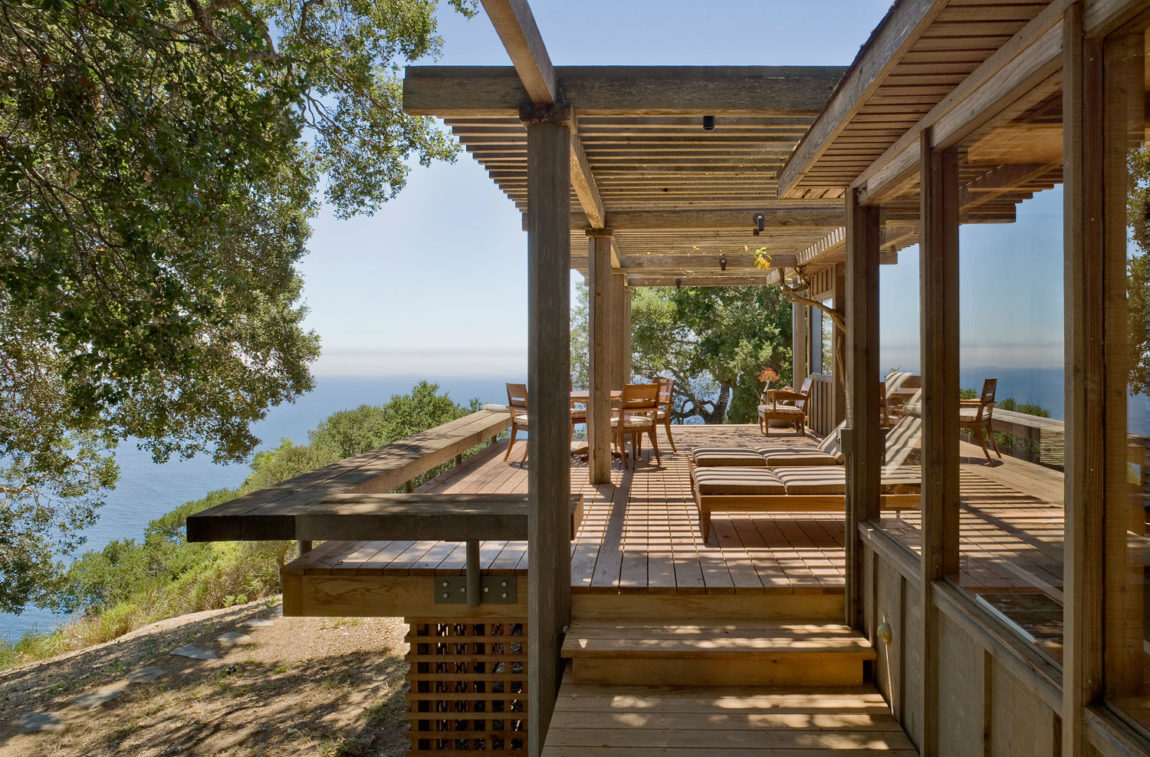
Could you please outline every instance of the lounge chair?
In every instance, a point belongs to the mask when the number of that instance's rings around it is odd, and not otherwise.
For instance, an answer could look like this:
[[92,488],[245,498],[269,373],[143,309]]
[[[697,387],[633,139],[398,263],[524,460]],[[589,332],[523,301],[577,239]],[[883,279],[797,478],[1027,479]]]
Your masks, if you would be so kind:
[[778,446],[761,448],[754,450],[735,448],[705,447],[693,449],[692,460],[695,465],[701,467],[724,466],[775,467],[817,465],[842,465],[845,459],[840,440],[840,431],[845,425],[845,421],[833,430],[814,448],[786,447]]
[[[773,467],[745,465],[697,465],[692,468],[693,491],[699,514],[700,529],[705,542],[708,538],[711,514],[717,512],[812,512],[842,511],[845,506],[846,471],[843,465],[817,465]],[[917,463],[922,419],[907,415],[887,435],[884,446],[885,460],[881,481],[880,498],[884,509],[918,508],[921,500],[921,473]]]
[[[694,467],[692,474],[694,496],[698,510],[700,530],[704,541],[708,540],[712,512],[841,512],[845,508],[846,474],[844,466],[804,466],[773,468],[741,466]],[[915,509],[921,505],[921,474],[917,467],[901,467],[884,469],[880,494],[882,507],[886,509]]]
[[764,393],[764,403],[758,406],[758,416],[761,432],[765,435],[769,435],[769,421],[774,420],[784,420],[793,425],[798,435],[804,435],[807,402],[813,381],[812,377],[807,376],[804,380],[798,393],[787,389],[770,390]]
[[[528,412],[528,392],[525,384],[507,383],[506,387],[508,398],[508,407],[511,417],[510,439],[504,460],[508,459],[516,438],[517,431],[529,431]],[[529,447],[525,445],[523,456],[520,462],[521,465],[526,461]]]
[[989,440],[1000,460],[1002,457],[996,442],[992,428],[992,417],[995,401],[997,378],[986,378],[980,395],[978,399],[960,400],[959,420],[960,428],[971,432],[976,442],[980,445],[989,463],[991,459],[984,437]]

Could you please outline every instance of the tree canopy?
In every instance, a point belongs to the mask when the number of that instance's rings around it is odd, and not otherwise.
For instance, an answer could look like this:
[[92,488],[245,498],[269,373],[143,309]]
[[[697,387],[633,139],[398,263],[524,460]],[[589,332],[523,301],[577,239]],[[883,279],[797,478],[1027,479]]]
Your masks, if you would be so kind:
[[[0,493],[0,610],[19,610],[94,514],[117,473],[109,451],[121,440],[135,439],[158,459],[207,451],[219,460],[243,459],[257,443],[248,427],[272,406],[292,399],[313,386],[307,363],[318,355],[318,337],[302,328],[301,283],[294,267],[305,252],[318,187],[339,216],[372,212],[404,186],[412,155],[422,163],[454,157],[454,144],[429,120],[401,112],[401,63],[437,53],[433,0],[98,0],[94,2],[0,0]],[[455,8],[470,14],[473,0],[451,0]]]
[[[679,288],[635,288],[632,294],[632,338],[634,374],[644,377],[669,376],[676,380],[675,416],[681,420],[694,416],[708,423],[755,421],[758,396],[763,386],[757,376],[767,366],[774,368],[784,384],[791,377],[791,306],[777,287],[683,287]],[[586,381],[587,367],[588,294],[586,285],[579,283],[572,307],[572,364],[573,382]]]

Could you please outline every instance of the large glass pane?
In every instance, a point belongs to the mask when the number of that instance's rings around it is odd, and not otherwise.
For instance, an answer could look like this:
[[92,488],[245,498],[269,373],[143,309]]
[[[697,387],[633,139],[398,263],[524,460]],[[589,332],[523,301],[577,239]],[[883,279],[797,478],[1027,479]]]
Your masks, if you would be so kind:
[[921,543],[921,389],[919,252],[920,230],[919,182],[916,177],[906,182],[880,205],[879,334],[880,375],[876,377],[876,389],[880,397],[880,423],[884,431],[884,449],[881,485],[882,508],[879,525],[911,550],[919,551]]
[[1108,364],[1120,367],[1119,380],[1125,383],[1125,412],[1108,413],[1108,421],[1125,419],[1125,433],[1109,434],[1106,571],[1107,595],[1107,690],[1114,704],[1145,727],[1150,727],[1150,630],[1147,570],[1150,563],[1147,517],[1150,494],[1150,314],[1147,304],[1150,300],[1150,122],[1147,118],[1150,86],[1150,37],[1145,20],[1107,43],[1106,58],[1108,135],[1107,170],[1123,179],[1106,198],[1107,267],[1116,273],[1107,277],[1108,291],[1126,289],[1126,297],[1107,324]]
[[1064,388],[1062,110],[1060,78],[1055,78],[1037,87],[958,146],[960,335],[959,376],[961,390],[960,427],[960,585],[972,593],[978,601],[1052,658],[1061,660],[1063,579],[1063,448]]

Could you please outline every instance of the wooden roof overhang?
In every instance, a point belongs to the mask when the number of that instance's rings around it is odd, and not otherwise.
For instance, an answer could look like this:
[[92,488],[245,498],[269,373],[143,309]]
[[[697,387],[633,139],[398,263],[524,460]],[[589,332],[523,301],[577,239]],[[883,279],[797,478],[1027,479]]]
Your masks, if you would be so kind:
[[1030,24],[1038,37],[1056,22],[1061,11],[1057,7],[1044,14],[1051,0],[1012,0],[1008,3],[983,0],[904,0],[895,3],[871,36],[836,89],[826,107],[791,156],[779,176],[779,195],[783,198],[842,196],[848,186],[855,185],[897,142],[903,145],[928,114],[955,102],[961,84],[968,89],[993,77],[999,66],[986,66],[988,60],[1009,58],[1019,53],[1017,34]]
[[[770,273],[756,267],[753,252],[760,247],[785,259],[804,255],[840,232],[846,218],[838,191],[791,200],[778,200],[777,174],[824,106],[845,68],[837,67],[604,67],[554,67],[555,86],[572,128],[571,165],[572,186],[571,233],[572,268],[587,273],[588,229],[610,229],[613,233],[613,263],[633,286],[765,284]],[[409,113],[442,117],[461,143],[524,214],[527,209],[527,139],[520,112],[549,93],[529,95],[519,67],[409,67],[405,76],[404,105]],[[754,236],[755,215],[764,215],[764,231]],[[703,129],[703,116],[714,116],[714,129]]]

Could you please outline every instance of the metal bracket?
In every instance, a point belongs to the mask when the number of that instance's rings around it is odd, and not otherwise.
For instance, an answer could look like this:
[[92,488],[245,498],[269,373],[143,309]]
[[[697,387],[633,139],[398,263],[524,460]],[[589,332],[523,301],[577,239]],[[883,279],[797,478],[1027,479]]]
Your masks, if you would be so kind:
[[515,604],[517,600],[517,578],[511,575],[486,575],[480,577],[480,588],[478,601],[473,604],[469,601],[466,576],[436,577],[434,592],[434,603],[439,604],[468,604],[474,607],[480,603],[495,604]]

